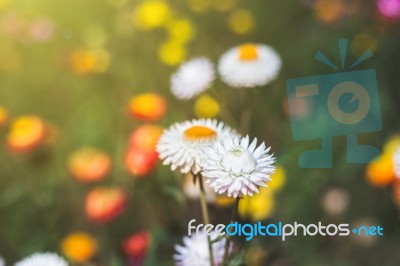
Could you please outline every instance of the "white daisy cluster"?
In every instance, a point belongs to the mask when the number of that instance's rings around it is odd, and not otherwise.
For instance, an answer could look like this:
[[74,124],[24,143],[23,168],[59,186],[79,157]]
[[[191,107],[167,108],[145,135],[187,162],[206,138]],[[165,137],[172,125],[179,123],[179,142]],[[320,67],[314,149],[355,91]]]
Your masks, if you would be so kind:
[[[248,88],[266,85],[277,77],[282,64],[280,57],[274,49],[269,46],[262,44],[256,44],[248,43],[230,49],[219,58],[218,71],[222,80],[230,86],[237,88]],[[176,72],[171,76],[171,91],[177,99],[184,100],[191,99],[206,90],[210,87],[215,78],[215,72],[212,62],[206,58],[201,57],[192,59],[182,64]]]
[[217,143],[206,151],[207,157],[202,166],[202,175],[208,178],[206,182],[219,194],[226,193],[228,196],[239,197],[246,195],[254,196],[252,195],[259,192],[258,187],[267,187],[266,182],[271,181],[270,176],[274,171],[276,167],[272,165],[275,161],[274,156],[268,153],[271,148],[266,148],[264,143],[257,147],[257,140],[256,138],[250,143],[248,135],[240,140],[237,138],[225,138],[222,143]]
[[229,138],[237,135],[231,128],[216,120],[204,119],[197,120],[187,121],[181,123],[177,123],[173,125],[162,134],[157,146],[157,151],[164,165],[171,165],[171,170],[179,169],[181,173],[189,173],[198,174],[201,170],[201,164],[205,157],[205,149],[211,146],[214,142],[218,142],[225,138]]
[[[194,234],[190,237],[183,237],[183,246],[175,245],[176,254],[173,256],[177,266],[204,266],[210,264],[207,234],[203,230],[198,233]],[[226,243],[226,239],[222,238],[221,240],[213,243],[212,248],[213,256],[215,265],[221,265],[223,261],[224,253],[224,248]],[[217,235],[211,234],[211,240],[216,239]]]
[[68,266],[68,263],[63,258],[56,254],[47,252],[48,253],[36,253],[28,257],[27,257],[20,261],[15,264],[14,266]]
[[200,173],[207,178],[206,182],[219,194],[225,193],[229,196],[240,197],[257,193],[260,186],[267,187],[266,182],[270,181],[270,176],[275,170],[273,155],[269,154],[270,148],[266,148],[265,144],[263,143],[257,147],[257,138],[250,143],[249,137],[240,138],[233,130],[217,120],[211,120],[199,119],[175,124],[165,131],[161,137],[157,146],[157,150],[164,165],[170,165],[173,171],[178,169],[183,173],[190,173],[196,174]]

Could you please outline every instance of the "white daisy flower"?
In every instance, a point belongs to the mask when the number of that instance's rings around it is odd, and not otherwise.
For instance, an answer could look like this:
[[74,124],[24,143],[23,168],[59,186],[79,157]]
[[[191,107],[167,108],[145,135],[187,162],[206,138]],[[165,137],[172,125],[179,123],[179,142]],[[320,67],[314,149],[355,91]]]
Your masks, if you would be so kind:
[[212,148],[207,148],[207,157],[202,165],[203,170],[202,172],[203,176],[207,177],[206,183],[209,183],[218,194],[227,193],[228,196],[241,197],[244,195],[248,195],[252,196],[254,193],[258,193],[258,187],[262,186],[267,187],[266,182],[271,180],[270,175],[274,172],[275,168],[273,165],[275,158],[269,152],[270,148],[266,148],[264,142],[256,149],[257,141],[256,137],[250,145],[249,141],[249,137],[247,136],[240,140],[237,138],[225,138],[222,144],[217,143]]
[[264,86],[277,77],[279,71],[281,67],[281,60],[278,54],[269,46],[261,44],[245,44],[238,47],[234,47],[223,54],[219,61],[218,69],[222,79],[224,82],[233,87],[249,87]]
[[171,165],[171,170],[180,169],[181,173],[189,173],[198,174],[201,170],[200,165],[205,156],[204,151],[214,143],[228,137],[237,136],[235,132],[231,128],[216,120],[206,119],[201,119],[197,120],[187,121],[180,123],[176,123],[168,129],[164,131],[157,145],[157,151],[164,165]]
[[[175,249],[176,253],[173,257],[177,266],[204,266],[210,264],[208,244],[207,235],[204,231],[201,231],[188,237],[187,236],[183,237],[183,246],[175,245]],[[226,239],[222,238],[221,240],[216,242],[212,244],[213,256],[215,265],[221,265],[223,261],[224,254],[224,250]],[[211,240],[216,239],[217,235],[215,233],[211,233]]]
[[66,266],[69,264],[63,258],[54,253],[47,252],[45,253],[36,253],[28,257],[27,257],[20,261],[15,264],[14,266]]
[[171,91],[178,99],[182,100],[186,100],[190,99],[204,91],[209,88],[211,84],[215,78],[215,73],[213,65],[208,59],[204,58],[196,58],[184,63],[180,66],[178,70],[171,78]]
[[1,256],[0,259],[0,266],[5,266],[5,261]]
[[395,176],[399,179],[400,179],[400,148],[399,146],[395,152],[394,151],[393,160],[394,168],[395,172]]

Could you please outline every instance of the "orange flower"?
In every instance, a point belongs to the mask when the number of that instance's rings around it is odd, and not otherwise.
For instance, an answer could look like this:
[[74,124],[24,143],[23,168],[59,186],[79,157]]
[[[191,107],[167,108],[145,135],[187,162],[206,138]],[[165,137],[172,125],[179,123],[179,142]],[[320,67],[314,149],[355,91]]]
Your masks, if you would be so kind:
[[90,235],[86,233],[80,232],[76,232],[71,234],[64,238],[61,244],[61,249],[64,254],[72,261],[78,263],[82,263],[86,262],[92,258],[96,252],[97,248],[97,244],[95,239]]
[[129,110],[132,116],[138,119],[144,120],[153,121],[161,119],[164,115],[166,111],[166,104],[165,99],[161,96],[157,94],[153,93],[143,93],[132,98],[129,104]]
[[318,0],[315,4],[314,8],[315,16],[321,21],[325,23],[332,23],[336,21],[342,16],[345,9],[344,3],[340,0]]
[[135,176],[144,176],[150,173],[155,167],[158,160],[158,155],[156,151],[149,152],[137,149],[138,148],[134,148],[129,150],[126,154],[125,159],[125,166],[129,173],[130,173]]
[[111,161],[109,156],[105,153],[99,150],[91,148],[81,148],[72,154],[69,160],[68,167],[70,172],[77,180],[85,182],[91,182],[100,180],[109,173],[111,166]]
[[127,238],[123,243],[123,250],[126,255],[134,257],[143,257],[147,251],[150,244],[151,238],[151,236],[149,232],[145,231],[141,231],[141,232],[135,234]]
[[91,219],[95,221],[102,222],[106,222],[111,220],[122,213],[124,210],[126,202],[126,196],[125,192],[120,189],[116,188],[107,188],[102,187],[93,189],[87,196],[86,199],[85,208],[87,216]]
[[134,148],[135,148],[148,152],[153,152],[156,150],[156,146],[161,135],[163,131],[162,127],[151,125],[143,125],[133,131],[130,136],[129,141],[129,147]]
[[11,129],[7,137],[7,143],[12,151],[20,152],[24,152],[29,151],[35,148],[40,145],[43,141],[45,137],[46,133],[46,127],[43,121],[39,118],[35,116],[21,116],[12,122]]
[[395,178],[394,167],[393,163],[392,156],[386,155],[384,155],[375,160],[368,165],[366,171],[366,175],[368,183],[372,186],[377,187],[385,187],[389,185],[393,182]]

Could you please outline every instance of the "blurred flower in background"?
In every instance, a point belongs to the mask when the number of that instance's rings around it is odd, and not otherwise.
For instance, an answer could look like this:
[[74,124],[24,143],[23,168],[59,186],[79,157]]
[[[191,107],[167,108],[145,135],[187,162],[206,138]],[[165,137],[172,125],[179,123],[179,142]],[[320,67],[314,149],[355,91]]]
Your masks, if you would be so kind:
[[333,189],[328,190],[323,197],[322,202],[322,206],[325,212],[331,215],[339,215],[344,213],[348,207],[349,203],[349,196],[348,192],[342,189],[338,188],[331,188]]
[[95,255],[97,248],[97,243],[95,239],[92,235],[82,232],[76,232],[67,236],[62,240],[61,245],[61,249],[63,253],[67,258],[73,262],[78,263],[83,263],[87,262]]
[[237,34],[246,34],[254,30],[255,26],[255,19],[253,15],[249,10],[243,9],[237,9],[239,10],[234,10],[229,16],[228,21],[228,25],[233,32]]
[[209,95],[205,94],[200,96],[199,96],[195,102],[194,107],[194,114],[199,118],[214,118],[218,116],[220,112],[220,105],[217,100]]
[[158,52],[159,56],[159,57],[161,61],[167,65],[172,66],[178,65],[180,63],[186,59],[187,54],[187,50],[185,46],[179,40],[177,41],[173,39],[170,39],[160,44]]
[[125,159],[124,161],[125,167],[128,172],[135,177],[142,177],[147,175],[154,170],[158,161],[158,155],[156,151],[147,151],[136,148],[130,148],[125,155]]
[[109,155],[99,150],[94,148],[85,147],[78,150],[71,154],[68,164],[69,171],[73,177],[80,181],[85,182],[92,182],[102,180],[109,172],[111,168],[111,160]]
[[340,19],[341,17],[344,13],[346,7],[342,0],[317,0],[314,6],[314,12],[317,19],[322,22],[327,23],[332,23]]
[[382,154],[368,165],[366,170],[366,174],[367,180],[370,185],[377,187],[385,187],[391,185],[395,179],[395,168],[393,158],[395,152],[398,147],[400,147],[400,137],[396,136],[390,139],[385,145]]
[[132,98],[129,104],[129,112],[134,118],[139,119],[145,121],[155,121],[161,119],[165,114],[167,106],[164,98],[158,94],[154,93],[141,93],[143,94],[136,95]]
[[166,27],[168,34],[169,39],[179,43],[185,44],[192,40],[195,36],[196,32],[196,28],[192,21],[188,19],[184,18],[177,18],[170,20],[166,26]]
[[387,155],[384,155],[376,159],[367,166],[366,174],[368,183],[373,186],[376,187],[383,187],[391,185],[394,180],[395,176],[394,175],[394,169],[392,157]]
[[108,70],[111,58],[110,54],[106,50],[99,48],[95,49],[79,49],[72,52],[70,56],[70,64],[74,72],[78,74],[103,73]]
[[166,1],[158,0],[151,0],[149,1],[145,1],[140,4],[135,10],[133,14],[133,19],[134,25],[143,30],[150,30],[156,28],[164,26],[169,20],[171,16],[171,11],[169,6]]
[[281,166],[278,165],[275,170],[275,172],[271,175],[271,179],[268,183],[268,188],[273,192],[279,192],[284,186],[286,182],[286,173],[285,169]]
[[277,77],[279,71],[281,67],[281,60],[278,54],[270,47],[266,45],[248,43],[250,44],[244,44],[240,46],[232,48],[222,55],[219,61],[218,70],[221,76],[221,78],[224,82],[233,87],[251,87],[264,86]]
[[68,264],[63,258],[58,255],[54,253],[48,253],[36,253],[28,257],[27,257],[20,261],[15,264],[14,266],[39,266],[37,265],[44,266],[67,266]]
[[[179,245],[175,245],[175,252],[174,259],[177,266],[200,266],[209,265],[210,261],[210,256],[208,248],[208,244],[207,235],[203,230],[199,232],[191,235],[190,237],[186,236],[183,237],[183,246]],[[222,239],[213,243],[212,247],[215,265],[222,265],[223,258],[224,254],[224,250],[226,239],[222,237]],[[216,233],[210,237],[214,241],[217,237]]]
[[18,152],[27,152],[32,150],[43,144],[46,137],[46,126],[44,122],[39,118],[35,116],[21,116],[12,121],[10,132],[8,133],[7,140],[7,144],[11,151]]
[[132,148],[137,148],[141,150],[149,152],[153,152],[156,150],[156,146],[163,131],[164,130],[160,126],[148,124],[147,124],[140,126],[132,131],[129,138],[129,147]]
[[377,0],[377,7],[380,14],[389,19],[396,19],[400,17],[400,0]]
[[259,193],[252,196],[244,196],[239,205],[239,214],[242,218],[247,219],[254,221],[261,221],[272,216],[275,206],[275,194],[281,190],[285,184],[286,180],[286,173],[285,169],[281,166],[277,166],[275,172],[271,176],[271,180],[268,184],[268,188],[262,187],[259,189]]
[[373,52],[375,52],[378,48],[378,41],[376,37],[373,33],[372,31],[362,31],[355,36],[351,42],[351,49],[353,53],[357,56],[361,56],[365,51],[369,49]]
[[93,189],[87,194],[85,204],[85,208],[87,216],[94,221],[99,222],[107,222],[113,219],[118,216],[124,211],[126,203],[126,194],[123,190],[118,188],[113,188],[99,187]]
[[31,38],[36,41],[41,42],[46,42],[52,39],[54,35],[55,31],[55,26],[52,20],[51,20],[47,18],[40,18],[35,20],[29,25],[28,29],[28,33]]
[[[123,251],[126,255],[132,258],[136,261],[138,260],[141,261],[143,260],[150,246],[151,242],[151,236],[150,232],[146,231],[140,231],[128,237],[124,240],[122,245]],[[136,263],[140,265],[142,263]]]
[[181,100],[186,100],[191,99],[206,90],[210,87],[215,78],[215,74],[213,64],[206,58],[195,58],[188,61],[181,65],[177,71],[171,78],[171,90],[175,97]]
[[5,266],[5,261],[1,256],[0,259],[0,266]]
[[271,216],[273,210],[275,206],[275,200],[273,192],[267,188],[260,188],[258,193],[251,196],[244,196],[240,203],[238,212],[241,217],[249,219],[253,221],[261,221]]

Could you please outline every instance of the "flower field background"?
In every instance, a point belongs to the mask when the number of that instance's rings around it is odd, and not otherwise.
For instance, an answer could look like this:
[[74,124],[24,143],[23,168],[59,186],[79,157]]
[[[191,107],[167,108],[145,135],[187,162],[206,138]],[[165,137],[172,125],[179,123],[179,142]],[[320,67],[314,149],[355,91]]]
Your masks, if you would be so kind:
[[[187,235],[187,222],[193,219],[202,222],[198,188],[190,174],[182,175],[161,164],[155,147],[163,131],[175,123],[196,118],[216,118],[245,135],[264,141],[276,158],[276,169],[268,186],[252,197],[244,197],[240,203],[238,213],[242,222],[255,222],[348,223],[356,225],[381,225],[384,229],[384,237],[292,237],[283,242],[280,238],[258,237],[249,242],[239,241],[243,248],[231,265],[399,265],[400,173],[395,171],[396,154],[400,146],[399,99],[400,1],[320,0],[273,1],[245,0],[110,0],[92,1],[0,0],[0,143],[0,242],[0,256],[8,266],[34,253],[55,252],[67,260],[70,265],[174,265],[175,244],[182,245],[182,237]],[[337,39],[349,38],[348,59],[354,61],[369,48],[375,55],[361,65],[359,69],[376,69],[383,123],[383,131],[363,135],[360,140],[377,146],[383,153],[369,164],[346,164],[346,137],[334,138],[333,169],[303,169],[298,167],[298,155],[305,150],[318,147],[318,141],[293,142],[286,92],[286,79],[335,73],[313,58],[320,49],[334,62],[339,62]],[[213,85],[207,90],[187,95],[170,80],[181,64],[195,57],[206,57],[217,70],[220,57],[231,48],[248,43],[266,44],[277,53],[275,76],[257,88],[236,88],[217,76]],[[225,195],[217,195],[211,187],[206,187],[211,224],[228,223],[235,200]],[[206,71],[194,73],[192,88],[211,81],[205,78]],[[254,46],[246,45],[246,58],[252,58]],[[300,103],[296,110],[300,115],[307,107]],[[315,127],[325,127],[323,121]]]

